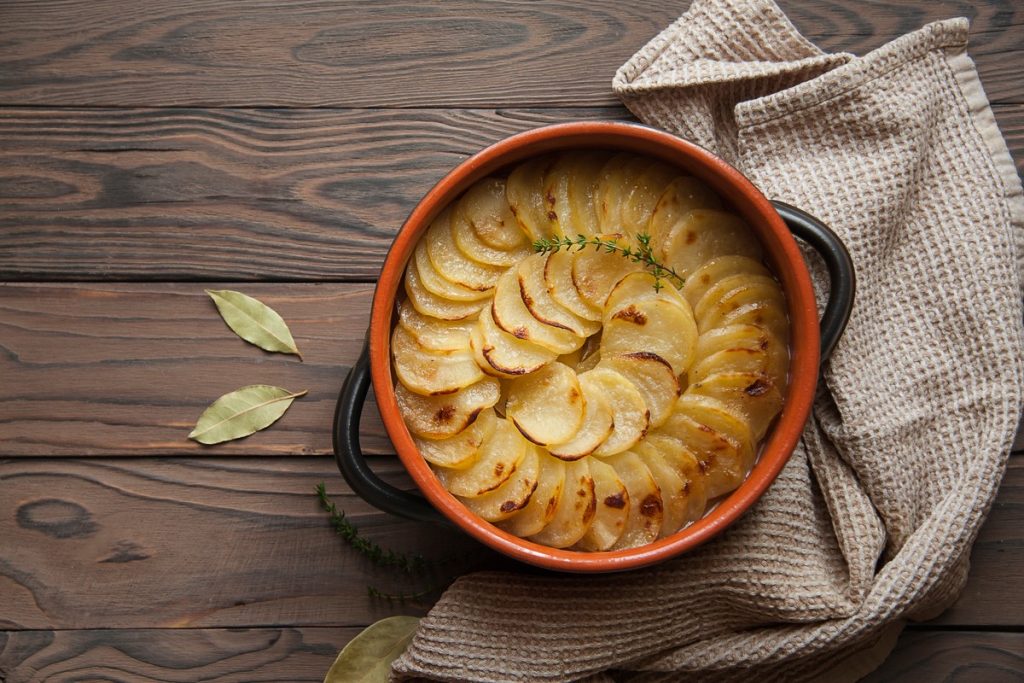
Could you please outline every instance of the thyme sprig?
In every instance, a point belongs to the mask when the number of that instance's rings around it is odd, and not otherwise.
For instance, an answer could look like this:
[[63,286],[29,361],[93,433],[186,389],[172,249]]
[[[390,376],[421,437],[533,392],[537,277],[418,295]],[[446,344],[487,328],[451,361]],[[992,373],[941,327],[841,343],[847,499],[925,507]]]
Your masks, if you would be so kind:
[[422,575],[433,565],[421,555],[410,555],[383,548],[376,543],[363,537],[356,526],[348,520],[344,512],[339,510],[327,495],[325,485],[321,482],[316,487],[316,493],[322,508],[328,513],[330,523],[338,535],[355,550],[369,559],[375,566],[398,569],[409,575]]
[[647,233],[641,232],[634,235],[634,246],[624,245],[617,240],[608,238],[604,239],[598,236],[588,237],[580,233],[574,237],[560,236],[539,239],[533,242],[534,251],[540,253],[556,252],[562,249],[568,250],[582,251],[589,246],[594,246],[596,251],[603,250],[607,253],[617,253],[632,262],[640,264],[654,276],[655,280],[653,286],[656,292],[664,286],[663,279],[671,280],[678,288],[684,284],[684,278],[677,274],[674,269],[662,263],[655,258],[651,244],[651,236]]

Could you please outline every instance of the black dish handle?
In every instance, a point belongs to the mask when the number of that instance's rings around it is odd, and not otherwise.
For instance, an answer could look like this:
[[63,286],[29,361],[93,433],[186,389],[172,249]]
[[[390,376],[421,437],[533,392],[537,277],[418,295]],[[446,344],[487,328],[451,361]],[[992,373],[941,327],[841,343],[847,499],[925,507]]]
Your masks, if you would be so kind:
[[[385,512],[416,521],[450,524],[447,519],[419,495],[396,488],[378,477],[367,464],[359,443],[359,429],[362,409],[371,381],[368,341],[341,388],[334,418],[333,441],[335,458],[341,473],[353,491],[370,504]],[[830,294],[821,322],[821,362],[828,358],[845,327],[852,309],[855,287],[855,274],[850,256],[839,238],[822,222],[799,209],[778,201],[772,201],[774,206],[793,234],[810,244],[824,258],[830,277]]]

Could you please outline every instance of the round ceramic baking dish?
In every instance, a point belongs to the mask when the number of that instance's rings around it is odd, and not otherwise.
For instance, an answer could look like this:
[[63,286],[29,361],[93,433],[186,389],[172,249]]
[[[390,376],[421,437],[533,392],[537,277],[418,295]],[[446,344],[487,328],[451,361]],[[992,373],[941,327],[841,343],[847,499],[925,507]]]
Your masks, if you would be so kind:
[[[339,468],[353,490],[376,507],[407,518],[453,524],[482,543],[517,560],[545,568],[571,572],[607,572],[638,568],[668,559],[706,542],[742,515],[770,485],[793,452],[810,412],[820,367],[842,333],[852,307],[855,279],[850,257],[836,235],[817,219],[787,204],[769,201],[739,171],[703,148],[666,133],[640,125],[610,122],[581,122],[549,126],[518,134],[492,145],[458,165],[420,201],[398,233],[385,260],[375,291],[366,346],[342,387],[335,416],[334,446]],[[396,298],[402,290],[402,275],[418,240],[441,210],[478,180],[534,156],[555,151],[581,148],[636,152],[660,159],[710,184],[728,204],[752,226],[762,244],[766,262],[785,290],[791,327],[790,378],[783,409],[764,442],[756,463],[744,482],[697,521],[664,539],[633,549],[602,552],[584,552],[547,547],[507,533],[471,513],[442,486],[416,448],[399,412],[394,389],[389,343],[395,320]],[[359,415],[371,381],[385,427],[400,459],[423,495],[396,489],[377,477],[366,463],[359,445]],[[830,274],[829,300],[822,319],[818,319],[814,293],[807,268],[793,234],[814,247],[824,259]]]

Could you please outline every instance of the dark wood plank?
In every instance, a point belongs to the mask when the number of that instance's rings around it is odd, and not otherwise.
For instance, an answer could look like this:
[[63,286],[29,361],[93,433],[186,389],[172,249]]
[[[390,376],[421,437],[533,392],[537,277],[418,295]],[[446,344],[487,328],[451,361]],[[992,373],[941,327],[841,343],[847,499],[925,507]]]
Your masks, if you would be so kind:
[[920,681],[973,683],[981,681],[988,683],[1013,683],[1024,679],[1024,633],[957,631],[953,632],[918,630],[907,630],[901,635],[896,648],[880,668],[863,679],[861,683],[916,683]]
[[[192,459],[12,459],[0,462],[0,535],[0,629],[179,628],[276,626],[361,626],[394,613],[421,614],[431,601],[393,603],[368,596],[369,585],[385,591],[411,593],[444,583],[448,569],[417,578],[377,567],[345,545],[331,528],[314,495],[315,484],[324,480],[334,501],[365,534],[383,546],[430,557],[491,556],[456,530],[407,522],[372,509],[349,491],[329,458],[305,458],[248,460],[217,458]],[[405,487],[412,485],[397,461],[386,457],[373,465],[388,482]],[[456,562],[454,571],[467,568]]]
[[[571,120],[629,117],[623,108],[602,109],[429,111],[131,110],[0,109],[0,280],[374,280],[391,240],[420,197],[454,165],[488,144],[513,133],[546,124]],[[1024,172],[1024,105],[996,107],[996,114],[1020,169]]]
[[360,628],[283,628],[246,629],[192,629],[21,631],[0,632],[0,680],[12,683],[47,680],[105,681],[111,683],[132,683],[178,681],[197,681],[225,683],[229,681],[321,681],[341,648],[359,632]]
[[626,118],[624,108],[529,111],[452,111],[130,110],[0,109],[0,280],[374,280],[391,240],[415,204],[446,173],[469,155],[510,134],[546,124],[581,119]]
[[[440,4],[306,0],[295,2],[195,0],[173,3],[148,0],[132,3],[7,1],[0,12],[0,103],[120,106],[350,106],[369,107],[559,105],[606,105],[615,102],[610,85],[615,69],[683,12],[687,3],[666,3],[659,0],[527,3],[462,0]],[[783,0],[782,5],[805,35],[828,49],[867,51],[930,21],[964,14],[974,19],[972,51],[993,101],[1024,103],[1024,90],[1017,76],[1024,67],[1024,57],[1014,30],[1021,22],[1014,0],[977,5],[960,0],[845,3],[834,0]]]
[[[491,566],[513,566],[510,561],[500,561],[458,532],[406,522],[375,511],[350,494],[328,458],[9,459],[0,463],[0,490],[16,493],[0,497],[0,582],[0,629],[195,628],[278,626],[357,626],[393,613],[419,613],[430,604],[387,604],[368,598],[367,585],[409,592],[409,581],[372,567],[343,544],[326,525],[312,493],[316,483],[324,479],[337,502],[370,537],[389,547],[435,556],[465,553]],[[956,627],[1017,626],[1024,609],[1021,568],[1024,564],[1024,463],[1015,462],[976,546],[969,585],[959,602],[939,623]],[[394,485],[410,485],[396,460],[384,458],[374,465]]]
[[[6,389],[0,397],[0,455],[129,455],[186,454],[303,455],[331,453],[331,427],[338,391],[363,346],[373,286],[350,284],[226,285],[266,301],[288,321],[304,358],[265,352],[239,339],[221,320],[202,284],[0,285],[0,372]],[[308,390],[272,428],[243,440],[207,447],[186,439],[204,407],[225,393],[250,384],[271,384],[295,391]],[[371,397],[364,414],[363,443],[369,453],[393,452]]]

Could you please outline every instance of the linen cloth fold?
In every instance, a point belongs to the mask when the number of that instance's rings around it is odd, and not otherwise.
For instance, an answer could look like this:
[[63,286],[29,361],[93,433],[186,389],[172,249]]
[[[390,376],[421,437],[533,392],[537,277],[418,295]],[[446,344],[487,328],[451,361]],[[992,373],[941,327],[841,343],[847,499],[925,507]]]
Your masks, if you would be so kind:
[[[971,545],[998,489],[1022,407],[1024,376],[1022,317],[1024,198],[1016,172],[966,51],[967,23],[963,18],[933,23],[863,56],[824,53],[803,38],[771,0],[696,0],[684,15],[636,54],[616,75],[612,86],[637,118],[703,145],[740,169],[766,194],[818,215],[846,241],[858,273],[857,302],[847,330],[826,367],[811,419],[791,460],[761,500],[726,533],[688,555],[649,569],[604,576],[561,576],[487,572],[456,580],[422,623],[409,649],[393,666],[394,677],[457,681],[672,681],[689,674],[701,680],[855,680],[875,668],[891,650],[905,620],[933,618],[955,600],[966,579]],[[808,253],[819,295],[828,289],[823,270]]]

